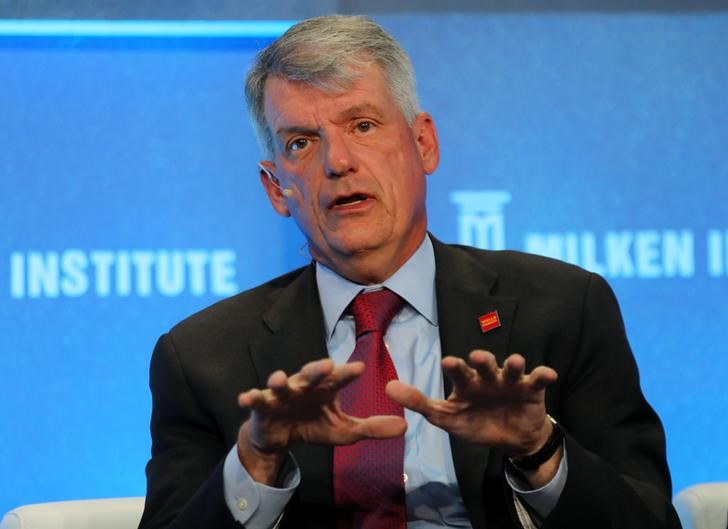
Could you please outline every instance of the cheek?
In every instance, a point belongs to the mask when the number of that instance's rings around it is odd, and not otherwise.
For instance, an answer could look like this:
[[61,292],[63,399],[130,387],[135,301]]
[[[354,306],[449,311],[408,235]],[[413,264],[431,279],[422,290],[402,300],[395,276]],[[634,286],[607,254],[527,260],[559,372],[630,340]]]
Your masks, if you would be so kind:
[[284,163],[281,173],[281,182],[283,187],[290,189],[294,192],[298,206],[298,209],[302,209],[312,198],[316,194],[312,184],[313,180],[306,175],[305,167],[296,167],[295,169],[288,167]]
[[394,197],[404,205],[415,202],[421,199],[425,185],[424,174],[419,158],[413,158],[410,156],[401,155],[396,157],[391,166],[392,170],[392,174],[388,183],[391,188],[391,192]]
[[321,225],[325,224],[325,215],[319,203],[318,194],[308,186],[298,189],[299,198],[296,202],[295,211],[294,215],[297,220],[297,224],[302,228],[307,228],[304,230],[312,236],[312,231],[317,232],[321,231]]
[[401,222],[409,222],[413,219],[419,217],[425,209],[426,189],[426,181],[424,175],[416,175],[411,173],[401,179],[394,188],[393,192],[394,198],[394,214]]

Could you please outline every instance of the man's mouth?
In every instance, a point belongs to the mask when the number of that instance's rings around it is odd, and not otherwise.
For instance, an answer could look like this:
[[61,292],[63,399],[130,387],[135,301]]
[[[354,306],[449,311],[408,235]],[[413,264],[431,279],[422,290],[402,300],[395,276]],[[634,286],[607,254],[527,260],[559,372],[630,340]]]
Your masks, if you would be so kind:
[[359,193],[355,193],[353,194],[339,197],[332,202],[331,208],[338,207],[343,207],[352,206],[363,202],[370,198],[369,196]]

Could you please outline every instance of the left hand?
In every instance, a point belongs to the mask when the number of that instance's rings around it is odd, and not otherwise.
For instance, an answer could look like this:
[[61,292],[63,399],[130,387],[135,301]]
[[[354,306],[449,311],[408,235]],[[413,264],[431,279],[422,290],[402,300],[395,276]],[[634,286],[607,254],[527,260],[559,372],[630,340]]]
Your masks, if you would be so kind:
[[546,416],[545,405],[545,391],[547,386],[556,381],[557,372],[547,366],[538,366],[527,375],[525,371],[525,359],[516,353],[508,357],[500,369],[493,354],[487,351],[475,350],[469,355],[469,364],[460,358],[447,357],[442,360],[442,368],[453,384],[453,391],[446,400],[428,398],[414,387],[400,381],[391,381],[386,388],[387,395],[402,406],[422,414],[428,421],[450,433],[475,443],[501,447],[508,456],[526,455],[535,452],[543,446],[551,433],[552,427]]

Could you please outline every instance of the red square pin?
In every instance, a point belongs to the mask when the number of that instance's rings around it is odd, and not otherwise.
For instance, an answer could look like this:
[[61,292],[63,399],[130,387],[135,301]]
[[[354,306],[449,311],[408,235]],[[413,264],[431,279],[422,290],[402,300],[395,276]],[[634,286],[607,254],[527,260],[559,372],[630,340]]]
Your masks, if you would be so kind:
[[491,312],[483,315],[478,318],[480,325],[481,331],[484,333],[497,328],[501,326],[501,324],[497,310]]

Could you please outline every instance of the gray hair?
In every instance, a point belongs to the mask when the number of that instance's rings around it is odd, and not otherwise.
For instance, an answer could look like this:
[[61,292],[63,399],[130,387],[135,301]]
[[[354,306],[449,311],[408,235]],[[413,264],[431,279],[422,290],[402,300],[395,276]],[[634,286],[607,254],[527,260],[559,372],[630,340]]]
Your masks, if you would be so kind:
[[257,54],[253,67],[248,73],[245,84],[246,103],[261,147],[271,160],[275,151],[273,135],[267,124],[264,111],[264,87],[268,75],[275,75],[291,81],[299,81],[329,91],[342,91],[351,86],[361,75],[361,71],[374,62],[382,69],[391,93],[408,123],[412,124],[420,111],[415,88],[414,71],[409,57],[396,40],[371,19],[361,16],[330,15],[304,20],[289,28],[280,38]]

